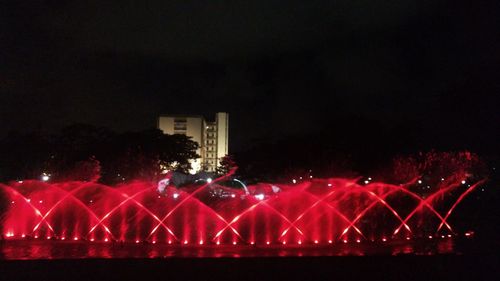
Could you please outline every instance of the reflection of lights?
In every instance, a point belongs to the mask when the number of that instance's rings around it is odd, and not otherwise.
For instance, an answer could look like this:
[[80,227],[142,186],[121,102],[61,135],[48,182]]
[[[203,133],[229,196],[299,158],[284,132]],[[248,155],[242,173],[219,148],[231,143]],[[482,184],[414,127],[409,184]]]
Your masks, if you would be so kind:
[[27,235],[23,234],[21,236],[22,238],[26,238],[24,237]]
[[431,235],[429,235],[428,238],[431,239],[434,237]]
[[234,198],[237,196],[235,194],[231,194],[231,197]]
[[370,177],[368,177],[368,180],[371,181],[373,179]]
[[74,237],[73,240],[77,241],[78,239],[78,237]]
[[42,181],[46,182],[47,181],[50,179],[50,176],[46,174],[43,174],[41,177]]
[[253,241],[251,241],[250,244],[253,245],[256,243]]
[[16,203],[14,202],[16,201],[11,201],[12,204]]
[[235,241],[233,241],[233,245],[236,245],[238,243]]
[[406,237],[406,240],[410,240],[411,238],[410,237]]
[[156,244],[156,241],[154,240],[153,239],[152,244]]
[[188,242],[186,239],[184,242],[185,245],[189,243]]
[[107,238],[105,238],[104,241],[107,242],[110,240]]
[[220,241],[217,241],[216,244],[219,245],[220,245]]
[[172,244],[172,241],[170,240],[168,240],[168,244]]
[[62,238],[61,236],[61,240],[65,240],[65,239],[64,235]]
[[334,242],[332,240],[328,240],[328,243],[331,244]]
[[422,180],[418,180],[418,184],[422,184]]
[[264,194],[257,194],[259,195],[255,195],[255,198],[259,200],[263,200],[264,198]]
[[91,238],[90,241],[93,242],[96,240],[93,238]]
[[268,241],[265,243],[268,245],[271,243]]
[[211,178],[207,178],[206,182],[207,180],[207,183],[211,183],[212,181],[212,179]]
[[303,243],[302,242],[300,239],[298,242],[299,245]]
[[315,240],[314,243],[317,244],[320,242],[317,240]]
[[292,181],[295,185],[297,181],[294,179],[292,179]]
[[369,184],[369,181],[367,180],[364,181],[365,184]]
[[466,181],[464,180],[461,181],[462,184],[466,184]]
[[137,244],[141,242],[138,240],[135,241]]
[[344,239],[343,242],[344,243],[348,243],[348,241]]
[[326,186],[331,187],[333,185],[330,183]]
[[200,240],[199,243],[201,245],[203,245],[204,241],[203,243],[203,240]]
[[178,193],[174,193],[173,196],[174,199],[176,199],[180,196],[179,195]]
[[357,239],[356,242],[359,243],[362,241],[359,239]]
[[448,234],[447,237],[450,238],[453,236],[450,234]]
[[385,242],[388,240],[386,238],[382,238],[382,241]]

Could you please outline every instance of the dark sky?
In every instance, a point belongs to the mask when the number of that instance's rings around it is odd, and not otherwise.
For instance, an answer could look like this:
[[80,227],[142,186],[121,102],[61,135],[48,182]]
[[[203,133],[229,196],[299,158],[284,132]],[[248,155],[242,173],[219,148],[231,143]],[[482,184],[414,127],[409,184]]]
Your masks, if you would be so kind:
[[0,7],[0,131],[4,133],[12,129],[53,131],[73,122],[84,122],[119,130],[138,130],[154,126],[159,113],[187,113],[211,115],[218,110],[230,112],[232,147],[238,149],[256,141],[337,129],[339,123],[362,130],[364,126],[402,127],[442,142],[461,140],[465,144],[473,142],[494,146],[499,139],[500,47],[499,1],[461,1],[419,0],[377,1],[369,0],[307,1],[283,0],[223,1],[178,1],[72,0],[26,1],[3,1]]

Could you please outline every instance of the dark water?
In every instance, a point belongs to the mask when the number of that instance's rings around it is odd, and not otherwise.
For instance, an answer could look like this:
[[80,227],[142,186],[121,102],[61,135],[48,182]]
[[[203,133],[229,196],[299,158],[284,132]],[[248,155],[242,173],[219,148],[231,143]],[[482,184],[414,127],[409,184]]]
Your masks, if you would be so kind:
[[164,258],[177,257],[190,258],[235,257],[278,257],[351,256],[363,256],[384,255],[388,256],[403,255],[422,255],[461,254],[467,250],[466,244],[472,241],[459,241],[449,238],[430,241],[426,240],[418,241],[395,241],[382,244],[369,242],[349,244],[340,243],[326,246],[307,245],[295,246],[246,246],[220,245],[192,246],[142,243],[138,244],[130,243],[91,243],[87,241],[55,241],[33,240],[21,240],[3,241],[0,245],[0,259],[9,260],[68,259],[102,258],[106,259],[123,258]]

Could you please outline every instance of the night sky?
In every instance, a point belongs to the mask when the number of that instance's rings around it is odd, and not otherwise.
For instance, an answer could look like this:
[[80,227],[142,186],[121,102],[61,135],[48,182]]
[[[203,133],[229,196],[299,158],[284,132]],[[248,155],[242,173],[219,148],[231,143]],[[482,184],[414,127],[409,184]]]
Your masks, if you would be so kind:
[[350,126],[354,130],[397,127],[438,143],[451,143],[495,148],[499,139],[500,47],[500,1],[460,1],[418,0],[378,1],[368,0],[308,1],[282,0],[224,1],[131,1],[119,0],[97,1],[26,1],[4,1],[0,8],[0,132],[4,135],[10,130],[51,132],[74,122],[88,123],[121,131],[145,129],[156,125],[156,116],[162,113],[182,113],[203,114],[207,117],[218,111],[230,112],[231,149],[238,151],[254,142],[332,130],[343,135],[342,126]]

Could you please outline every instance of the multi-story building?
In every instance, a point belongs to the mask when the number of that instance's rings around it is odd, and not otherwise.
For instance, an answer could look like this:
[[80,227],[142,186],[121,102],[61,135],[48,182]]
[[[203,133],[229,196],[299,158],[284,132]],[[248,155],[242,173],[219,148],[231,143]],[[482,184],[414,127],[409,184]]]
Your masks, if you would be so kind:
[[228,154],[228,113],[220,112],[216,114],[214,121],[207,121],[203,116],[195,115],[161,115],[158,119],[158,128],[166,134],[182,134],[191,137],[193,141],[197,142],[200,147],[197,152],[201,157],[192,161],[192,173],[202,171],[214,172],[220,162],[221,158]]

